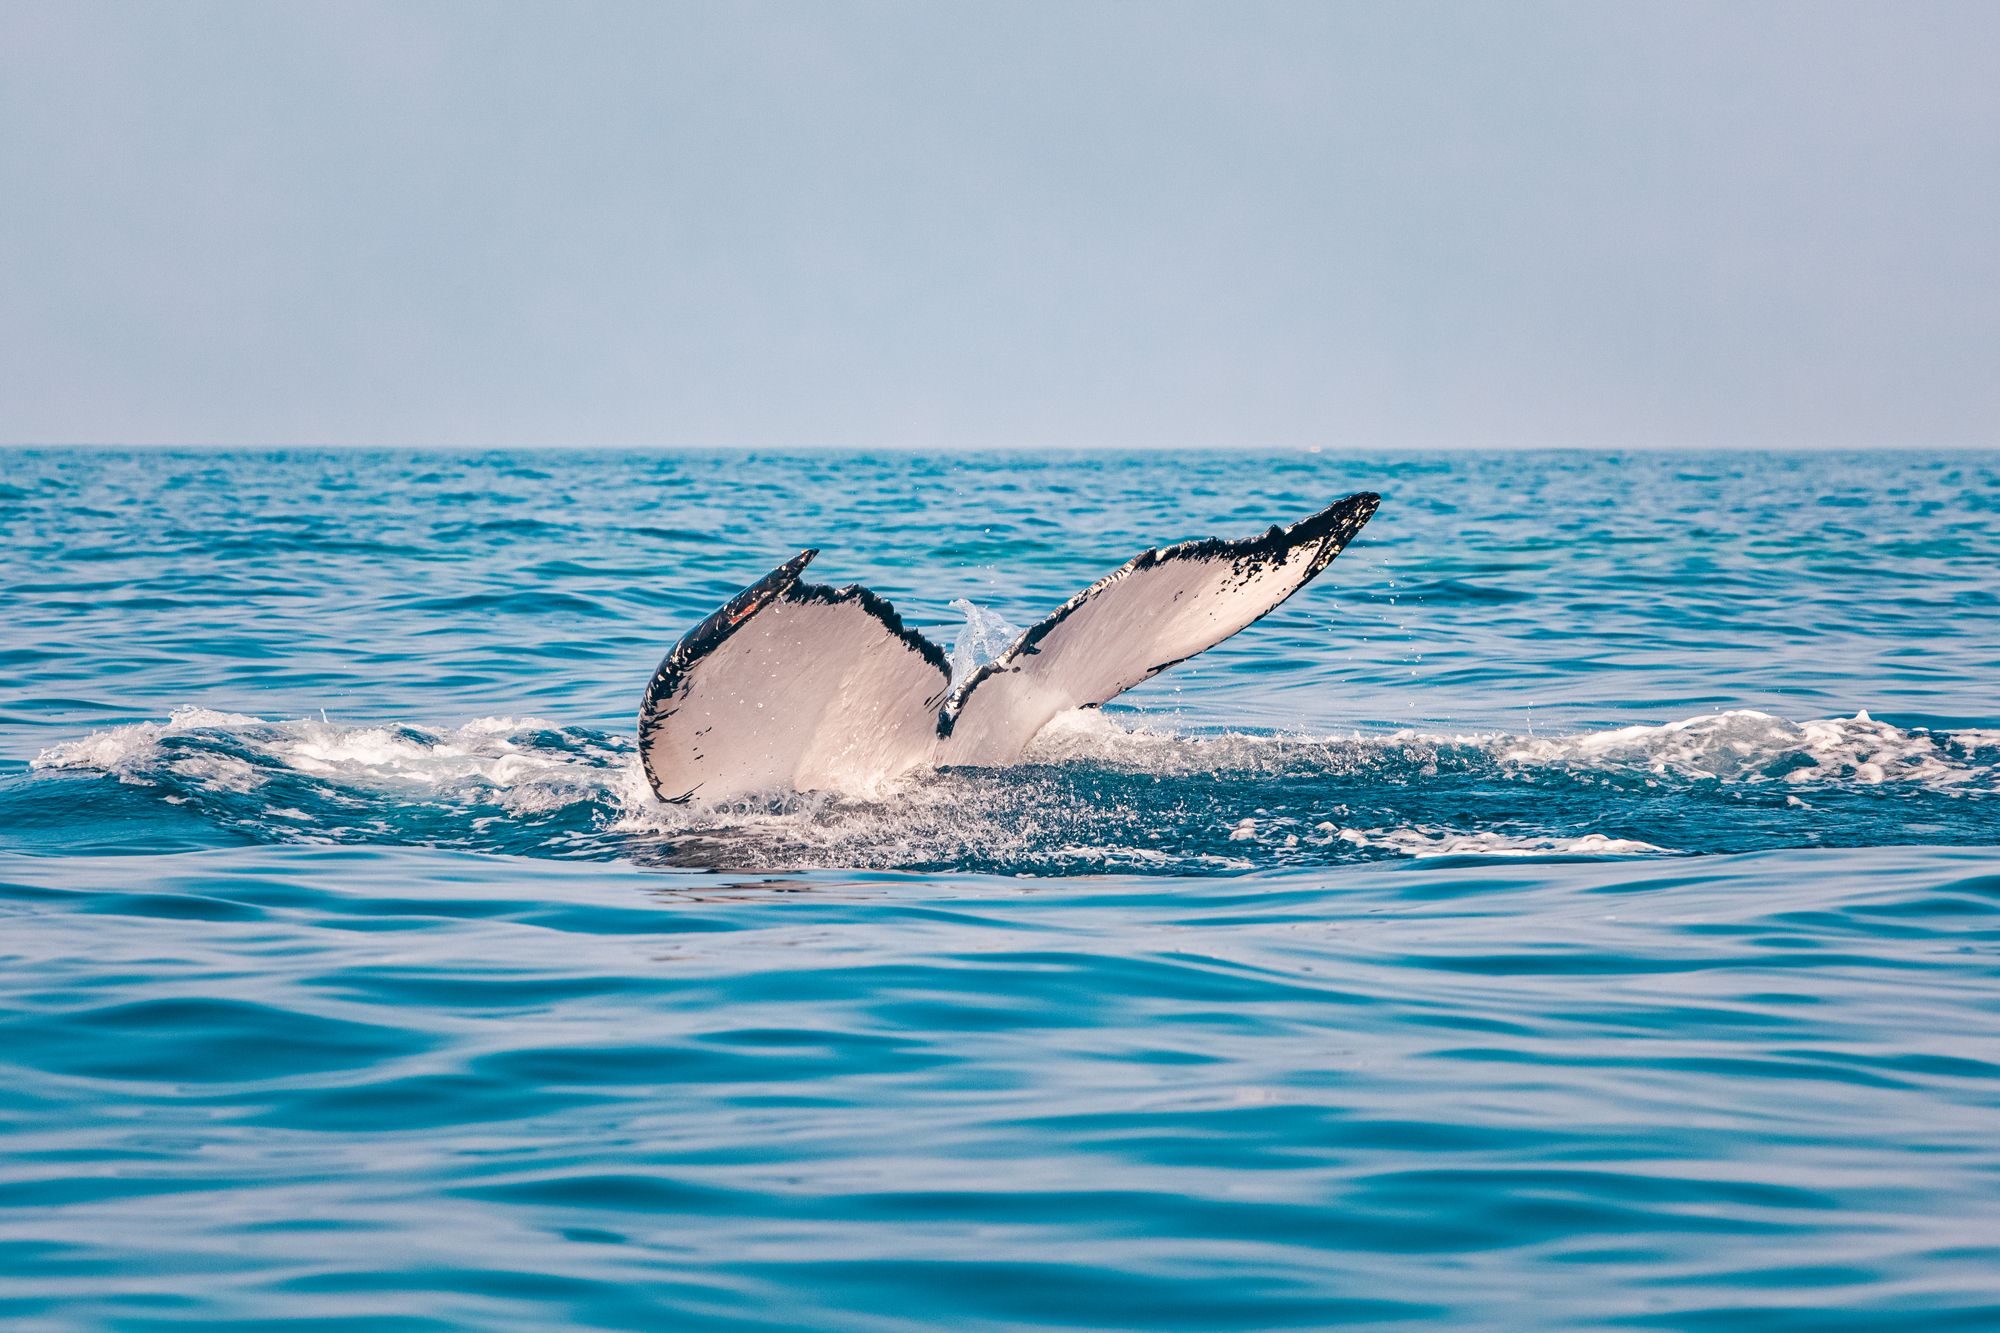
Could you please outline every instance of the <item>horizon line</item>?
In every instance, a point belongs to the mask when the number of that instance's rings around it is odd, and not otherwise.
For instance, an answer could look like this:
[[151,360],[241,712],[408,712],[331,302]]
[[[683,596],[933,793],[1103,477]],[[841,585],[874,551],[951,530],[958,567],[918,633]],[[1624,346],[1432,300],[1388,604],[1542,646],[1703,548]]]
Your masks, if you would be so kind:
[[1481,452],[1646,453],[1980,453],[2000,451],[2000,442],[1977,443],[1825,444],[1795,443],[1523,443],[1480,441],[1418,444],[1408,443],[1147,445],[1094,443],[953,445],[949,444],[809,442],[774,443],[496,442],[335,442],[160,441],[138,442],[95,440],[91,441],[0,441],[0,451],[22,451],[311,452],[431,452],[774,453],[851,453],[968,454],[1088,453],[1329,455]]

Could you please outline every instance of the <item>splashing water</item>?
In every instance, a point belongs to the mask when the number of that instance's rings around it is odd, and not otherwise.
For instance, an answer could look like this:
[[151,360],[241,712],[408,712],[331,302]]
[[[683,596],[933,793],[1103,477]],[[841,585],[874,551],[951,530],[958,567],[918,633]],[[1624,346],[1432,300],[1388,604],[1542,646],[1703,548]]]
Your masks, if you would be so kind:
[[967,599],[953,599],[948,605],[962,614],[965,619],[953,639],[950,657],[950,677],[953,688],[963,683],[982,665],[995,659],[1018,639],[1023,630],[994,612]]

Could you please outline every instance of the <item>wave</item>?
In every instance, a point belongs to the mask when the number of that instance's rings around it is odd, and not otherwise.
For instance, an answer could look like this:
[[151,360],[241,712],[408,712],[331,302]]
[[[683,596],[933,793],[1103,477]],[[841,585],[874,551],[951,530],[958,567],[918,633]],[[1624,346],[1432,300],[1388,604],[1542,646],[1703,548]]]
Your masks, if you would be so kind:
[[[805,793],[690,808],[662,806],[649,794],[630,737],[530,718],[488,717],[449,727],[259,717],[183,707],[164,721],[117,726],[47,749],[24,782],[109,777],[123,796],[174,808],[223,835],[257,841],[427,845],[536,856],[617,857],[665,865],[758,871],[818,867],[983,870],[1019,874],[1228,871],[1370,859],[1452,856],[1640,856],[1798,845],[2000,841],[2000,732],[1899,727],[1867,715],[1794,721],[1743,709],[1665,723],[1555,736],[1402,733],[1317,736],[1163,730],[1091,710],[1057,721],[1018,768],[923,773],[877,801]],[[119,801],[87,796],[61,803],[62,819],[117,823]]]

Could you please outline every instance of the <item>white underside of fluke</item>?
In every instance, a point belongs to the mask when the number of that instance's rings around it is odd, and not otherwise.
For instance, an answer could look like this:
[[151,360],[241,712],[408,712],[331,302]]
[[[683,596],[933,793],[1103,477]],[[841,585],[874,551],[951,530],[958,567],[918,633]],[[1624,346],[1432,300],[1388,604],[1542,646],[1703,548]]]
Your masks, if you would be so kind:
[[798,581],[815,552],[806,551],[745,590],[687,634],[661,664],[641,704],[638,739],[648,779],[662,800],[710,802],[762,792],[821,790],[868,796],[915,769],[940,765],[1000,766],[1014,763],[1052,717],[1099,703],[1229,637],[1275,608],[1325,568],[1374,512],[1379,497],[1362,492],[1297,524],[1242,541],[1198,541],[1145,552],[1068,602],[953,691],[943,650],[904,626],[890,605],[863,588],[831,589]]

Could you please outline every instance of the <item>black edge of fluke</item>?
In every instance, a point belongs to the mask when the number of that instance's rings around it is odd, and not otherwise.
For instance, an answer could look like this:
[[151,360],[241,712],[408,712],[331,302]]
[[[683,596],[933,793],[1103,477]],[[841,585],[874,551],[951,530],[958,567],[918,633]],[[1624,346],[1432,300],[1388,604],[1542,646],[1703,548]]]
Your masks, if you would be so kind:
[[[1356,492],[1288,527],[1273,526],[1258,536],[1234,540],[1207,538],[1146,550],[1077,594],[1043,621],[1025,631],[1009,649],[971,674],[962,685],[953,690],[939,719],[939,736],[950,736],[957,716],[974,689],[988,677],[1015,669],[1014,662],[1037,651],[1039,642],[1063,621],[1108,586],[1134,572],[1171,559],[1227,559],[1250,566],[1283,557],[1300,546],[1317,540],[1323,543],[1306,578],[1297,587],[1302,588],[1327,567],[1377,511],[1382,497],[1376,492]],[[1148,671],[1149,676],[1176,664],[1170,661]],[[1269,609],[1273,610],[1290,598],[1290,593]]]
[[858,584],[852,584],[836,589],[827,586],[800,583],[790,591],[799,600],[834,604],[853,601],[874,618],[894,637],[935,667],[949,675],[949,658],[942,648],[907,626],[893,606],[878,594]]
[[[673,712],[670,702],[688,670],[722,643],[754,614],[790,590],[819,550],[807,548],[734,596],[687,632],[664,657],[642,697],[638,718],[638,737],[643,757],[646,740],[653,728]],[[664,802],[676,804],[687,802],[693,791],[674,798],[662,789],[649,761],[641,764],[657,797]]]

